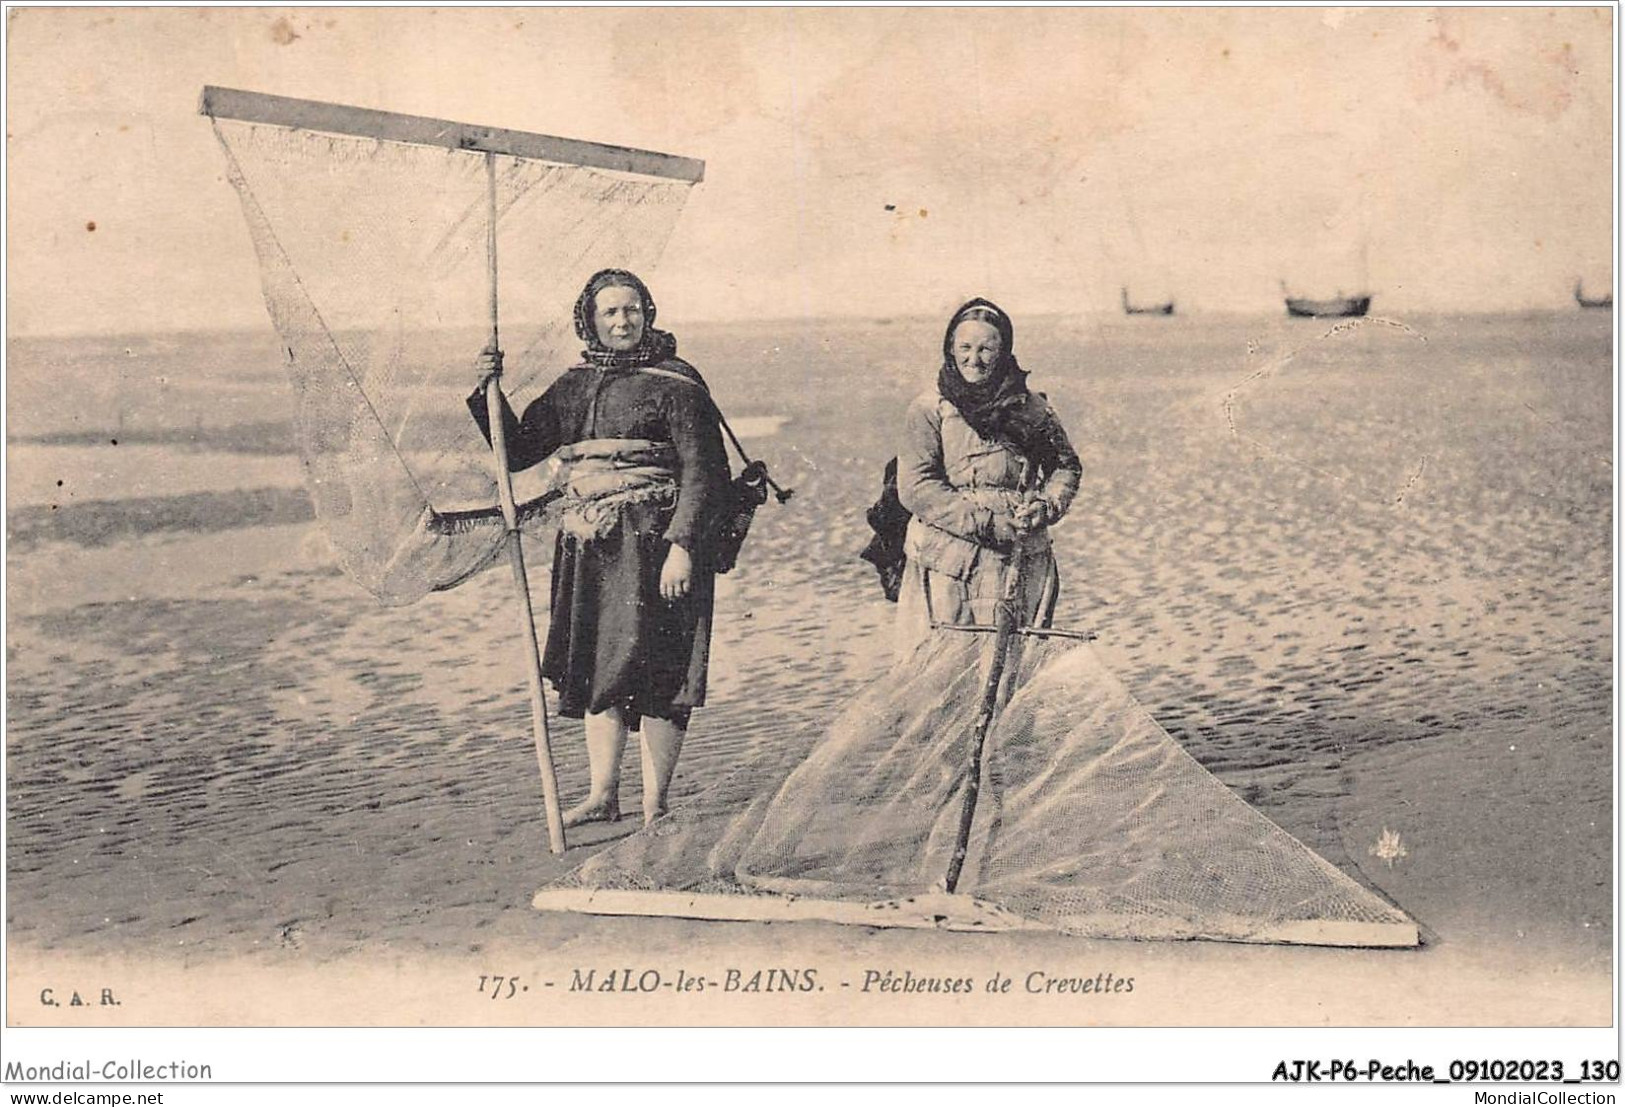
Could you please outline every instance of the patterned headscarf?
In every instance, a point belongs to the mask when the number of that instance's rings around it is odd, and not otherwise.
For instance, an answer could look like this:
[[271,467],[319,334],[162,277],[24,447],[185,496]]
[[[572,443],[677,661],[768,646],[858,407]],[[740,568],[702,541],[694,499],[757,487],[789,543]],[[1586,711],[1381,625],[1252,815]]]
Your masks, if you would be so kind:
[[[1013,326],[1007,314],[990,301],[978,297],[961,306],[950,319],[943,341],[943,359],[938,378],[939,395],[951,402],[974,431],[984,439],[1011,438],[1015,436],[1014,416],[1021,410],[1029,394],[1025,372],[1020,367],[1013,352]],[[967,382],[960,372],[952,353],[954,333],[959,324],[968,320],[984,322],[993,326],[1001,337],[1001,357],[987,378],[974,384]]]
[[[590,278],[576,302],[573,313],[575,332],[587,345],[581,354],[585,363],[604,369],[630,369],[654,366],[675,356],[677,346],[673,334],[655,329],[656,307],[651,294],[642,280],[629,271],[611,268],[599,271]],[[643,309],[644,331],[638,345],[630,351],[613,351],[604,346],[598,334],[594,319],[597,293],[609,287],[625,287],[636,291]]]

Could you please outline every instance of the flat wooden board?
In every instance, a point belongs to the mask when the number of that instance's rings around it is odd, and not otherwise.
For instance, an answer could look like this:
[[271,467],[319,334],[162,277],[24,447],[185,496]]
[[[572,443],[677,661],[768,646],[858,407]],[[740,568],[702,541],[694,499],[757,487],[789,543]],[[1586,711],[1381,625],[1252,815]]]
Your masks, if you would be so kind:
[[644,150],[337,104],[214,86],[203,87],[199,112],[210,117],[283,126],[297,129],[541,160],[563,165],[579,165],[634,174],[697,182],[704,178],[704,161]]
[[718,921],[819,921],[862,926],[985,932],[1052,929],[969,896],[938,894],[870,902],[857,902],[771,895],[741,895],[601,889],[545,888],[535,894],[532,904],[537,910],[623,916],[671,917]]
[[1211,920],[1205,928],[1193,929],[1188,923],[1125,915],[1080,915],[1063,917],[1056,928],[1082,936],[1137,940],[1209,940],[1252,944],[1303,945],[1348,948],[1412,948],[1421,944],[1417,925],[1407,917],[1376,921],[1317,919],[1262,922],[1246,918],[1222,918]]
[[1357,948],[1406,948],[1420,945],[1419,930],[1412,921],[1382,921],[1301,920],[1260,924],[1250,920],[1235,920],[1196,934],[1185,924],[1174,925],[1147,917],[1113,916],[1080,916],[1065,918],[1057,928],[1022,917],[974,897],[944,893],[871,902],[844,901],[792,896],[545,887],[532,898],[536,910],[617,916],[667,917],[719,921],[818,921],[849,925],[976,932],[1048,931],[1119,940],[1206,940],[1262,944],[1283,944]]

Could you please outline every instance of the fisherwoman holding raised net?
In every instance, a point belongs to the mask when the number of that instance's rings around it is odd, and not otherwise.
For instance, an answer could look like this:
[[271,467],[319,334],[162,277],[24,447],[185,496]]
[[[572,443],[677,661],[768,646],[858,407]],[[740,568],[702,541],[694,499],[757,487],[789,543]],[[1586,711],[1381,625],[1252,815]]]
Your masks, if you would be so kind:
[[[517,472],[550,458],[561,468],[555,483],[565,491],[552,572],[551,610],[542,669],[558,692],[561,715],[584,719],[590,774],[589,795],[563,815],[565,826],[618,819],[621,761],[629,730],[641,735],[644,822],[666,813],[668,790],[692,712],[704,699],[715,587],[706,540],[730,480],[716,409],[697,370],[677,357],[674,336],[654,328],[657,308],[644,282],[625,270],[606,269],[591,277],[574,305],[574,330],[586,344],[581,363],[565,372],[517,418],[502,400],[510,467]],[[486,350],[476,363],[480,386],[468,401],[473,416],[489,439],[483,384],[501,369],[501,352]]]
[[1018,602],[1024,623],[1047,626],[1059,589],[1048,529],[1065,515],[1078,491],[1082,466],[1058,418],[1043,395],[1030,391],[1014,353],[1013,324],[1006,313],[986,299],[973,299],[958,309],[948,323],[936,387],[918,396],[907,409],[897,463],[898,498],[911,515],[904,544],[906,562],[898,598],[897,645],[900,659],[908,657],[928,633],[930,622],[991,625],[1005,572],[1021,538],[1022,582]]

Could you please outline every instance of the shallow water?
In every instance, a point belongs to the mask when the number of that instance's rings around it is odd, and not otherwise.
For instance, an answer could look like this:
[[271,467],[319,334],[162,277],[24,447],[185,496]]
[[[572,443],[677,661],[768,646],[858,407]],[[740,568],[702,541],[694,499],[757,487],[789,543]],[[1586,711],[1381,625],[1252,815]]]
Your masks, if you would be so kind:
[[[1234,790],[1343,869],[1384,889],[1439,936],[1536,932],[1605,958],[1609,894],[1612,502],[1610,320],[1563,313],[1326,321],[1225,317],[1038,319],[1022,324],[1016,352],[1068,426],[1085,466],[1084,492],[1054,537],[1064,582],[1058,621],[1096,632],[1100,654],[1172,735]],[[50,580],[46,600],[13,595],[8,634],[11,932],[56,948],[339,949],[378,938],[434,946],[456,928],[516,927],[540,875],[535,778],[505,570],[405,609],[382,609],[327,566],[318,537],[288,538],[309,515],[284,477],[293,461],[288,392],[264,335],[11,344],[11,580]],[[712,702],[698,717],[676,789],[690,795],[731,766],[809,732],[885,665],[889,608],[856,552],[902,408],[932,380],[940,333],[934,320],[697,327],[678,332],[727,412],[796,498],[760,511],[740,568],[721,583]],[[154,556],[154,576],[100,592],[97,557]],[[556,745],[567,796],[585,781],[576,729],[563,724]],[[1412,846],[1405,861],[1380,865],[1368,848],[1388,828]],[[253,552],[211,541],[222,531],[264,536]],[[546,550],[532,550],[534,581],[545,573]]]

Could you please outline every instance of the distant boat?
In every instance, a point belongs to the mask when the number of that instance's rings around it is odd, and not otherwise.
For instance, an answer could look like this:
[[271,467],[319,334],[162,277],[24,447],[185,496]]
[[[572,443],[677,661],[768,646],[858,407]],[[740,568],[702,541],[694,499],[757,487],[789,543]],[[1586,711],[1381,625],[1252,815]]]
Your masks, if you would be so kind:
[[1583,290],[1583,281],[1577,281],[1574,290],[1574,297],[1578,306],[1582,308],[1611,309],[1612,305],[1612,297],[1611,292],[1606,292],[1597,297],[1587,297]]
[[1283,281],[1282,288],[1288,315],[1295,317],[1320,318],[1360,317],[1367,315],[1372,297],[1368,294],[1352,296],[1339,295],[1326,299],[1312,299],[1292,296],[1287,290]]
[[1320,300],[1292,297],[1285,297],[1286,307],[1289,315],[1297,317],[1323,318],[1330,317],[1359,317],[1367,315],[1371,299],[1369,295],[1350,297],[1346,296]]
[[1149,315],[1172,316],[1175,311],[1175,302],[1171,300],[1153,304],[1134,304],[1130,300],[1128,291],[1126,287],[1121,289],[1121,299],[1124,312],[1130,315]]

